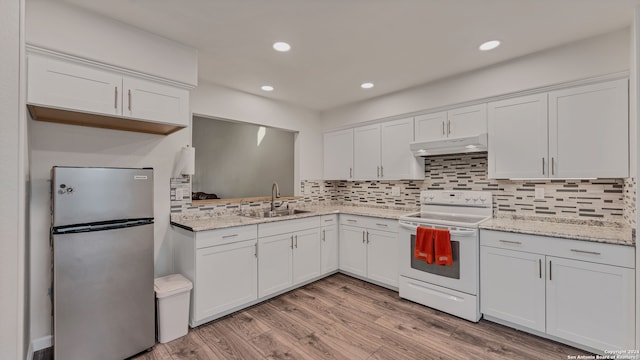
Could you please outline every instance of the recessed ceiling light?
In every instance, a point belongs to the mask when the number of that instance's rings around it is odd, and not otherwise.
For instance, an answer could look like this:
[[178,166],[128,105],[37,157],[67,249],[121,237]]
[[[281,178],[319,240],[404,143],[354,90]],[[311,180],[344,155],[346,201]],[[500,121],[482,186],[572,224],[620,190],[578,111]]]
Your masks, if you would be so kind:
[[274,87],[270,85],[265,85],[261,86],[261,88],[264,92],[265,91],[269,92],[274,90]]
[[370,82],[366,82],[364,83],[360,84],[361,88],[365,89],[369,89],[374,87],[374,84]]
[[493,41],[488,41],[484,43],[479,46],[479,50],[483,51],[487,51],[492,50],[496,48],[500,45],[500,41],[496,40],[491,40]]
[[288,43],[284,42],[275,42],[273,45],[274,50],[281,52],[288,52],[291,48],[291,47]]

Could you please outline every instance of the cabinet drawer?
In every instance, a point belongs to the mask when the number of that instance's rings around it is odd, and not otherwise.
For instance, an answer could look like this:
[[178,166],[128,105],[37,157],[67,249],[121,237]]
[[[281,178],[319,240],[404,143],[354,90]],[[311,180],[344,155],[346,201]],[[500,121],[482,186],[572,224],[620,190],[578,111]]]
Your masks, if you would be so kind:
[[259,237],[263,237],[300,231],[313,228],[319,228],[321,223],[320,220],[320,215],[311,217],[281,221],[276,221],[262,224],[258,224],[258,231]]
[[635,248],[628,246],[594,242],[525,234],[514,233],[488,230],[481,230],[480,235],[480,245],[553,256],[597,263],[634,268],[635,266]]
[[234,227],[215,230],[199,232],[196,232],[196,248],[201,248],[231,243],[241,241],[256,239],[257,235],[257,229],[256,225],[249,225],[247,226]]
[[340,224],[343,225],[357,226],[366,228],[392,232],[398,232],[398,222],[395,220],[374,217],[344,214],[340,214]]
[[337,214],[333,214],[331,215],[325,215],[321,216],[321,225],[323,226],[336,225],[338,222],[337,217],[338,219],[338,215]]

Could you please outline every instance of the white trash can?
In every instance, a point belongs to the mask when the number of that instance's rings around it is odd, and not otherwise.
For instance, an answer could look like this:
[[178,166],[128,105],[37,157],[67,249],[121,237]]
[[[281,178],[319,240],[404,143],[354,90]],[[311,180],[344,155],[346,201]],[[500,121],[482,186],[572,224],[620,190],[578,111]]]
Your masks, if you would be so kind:
[[188,334],[188,325],[190,298],[190,291],[192,288],[192,283],[182,275],[178,274],[174,274],[154,279],[154,286],[157,300],[158,328],[158,339],[160,343],[166,343]]

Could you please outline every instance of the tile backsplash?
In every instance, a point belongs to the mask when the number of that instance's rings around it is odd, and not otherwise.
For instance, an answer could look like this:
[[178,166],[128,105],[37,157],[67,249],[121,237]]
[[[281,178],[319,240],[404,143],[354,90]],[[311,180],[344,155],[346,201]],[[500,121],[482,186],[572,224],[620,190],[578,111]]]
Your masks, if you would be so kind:
[[[424,180],[373,181],[339,181],[307,180],[300,182],[301,198],[290,202],[293,205],[334,202],[353,205],[415,209],[419,206],[419,195],[421,190],[431,189],[492,191],[494,203],[494,216],[527,215],[589,219],[594,219],[629,224],[635,227],[635,213],[636,179],[554,180],[505,180],[487,179],[487,152],[481,153],[446,155],[426,158],[425,175]],[[171,180],[171,213],[198,211],[211,211],[221,214],[237,213],[248,206],[252,208],[267,206],[269,202],[234,204],[223,204],[198,207],[191,206],[189,180],[180,178]],[[539,200],[535,198],[535,188],[542,188],[545,196]],[[183,198],[175,199],[175,189],[183,189]]]

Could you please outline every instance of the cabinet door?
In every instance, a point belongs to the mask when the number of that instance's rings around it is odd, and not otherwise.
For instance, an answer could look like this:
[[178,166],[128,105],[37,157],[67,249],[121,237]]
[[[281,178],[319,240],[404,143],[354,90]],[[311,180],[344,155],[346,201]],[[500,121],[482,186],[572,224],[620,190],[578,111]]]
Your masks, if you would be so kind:
[[629,150],[628,140],[629,136],[628,113],[628,81],[625,79],[609,82],[549,92],[549,151],[554,167],[551,171],[551,177],[591,177],[622,178],[628,176]]
[[486,104],[480,104],[471,106],[455,109],[448,112],[447,116],[448,120],[447,129],[447,137],[452,138],[456,138],[476,135],[487,132],[487,108]]
[[263,237],[258,240],[258,294],[260,298],[287,288],[291,286],[293,281],[292,268],[292,256],[294,241],[293,233]]
[[634,306],[635,282],[633,269],[554,257],[547,257],[547,268],[549,272],[547,279],[547,333],[556,336],[601,350],[622,350],[635,348],[635,325]]
[[326,226],[322,227],[321,259],[321,268],[322,274],[325,274],[334,271],[338,269],[338,262],[339,256],[338,249],[338,233],[336,224],[331,226]]
[[348,129],[334,132],[325,133],[323,141],[323,171],[324,179],[329,180],[345,180],[353,177],[353,129]]
[[188,127],[190,123],[189,94],[187,90],[166,85],[147,80],[125,76],[123,80],[123,115],[127,117]]
[[547,94],[537,94],[535,95],[527,96],[489,103],[488,108],[488,172],[489,178],[546,178],[549,173],[549,163],[547,155]]
[[106,115],[121,115],[122,83],[122,76],[108,71],[74,63],[33,55],[28,55],[28,74],[27,103],[32,104]]
[[366,234],[367,250],[367,277],[371,279],[393,287],[398,287],[399,274],[398,253],[398,244],[397,233],[373,230],[368,229]]
[[425,115],[416,116],[414,120],[415,132],[415,141],[426,141],[437,140],[445,138],[447,133],[446,123],[447,121],[447,112],[438,112],[440,113],[423,114]]
[[480,295],[481,313],[532,329],[543,332],[545,331],[545,278],[544,255],[481,246],[480,269]]
[[195,298],[194,321],[198,321],[257,299],[257,272],[256,239],[200,249],[196,250],[196,281],[194,293]]
[[361,276],[366,276],[366,263],[367,259],[366,250],[366,234],[363,228],[342,225],[340,228],[340,257],[339,261],[340,265],[340,269],[353,274]]
[[382,123],[381,126],[381,165],[380,174],[383,179],[410,179],[419,178],[424,179],[424,159],[420,157],[415,157],[409,149],[409,144],[413,141],[414,135],[414,123],[413,118],[408,118]]
[[354,179],[376,179],[380,177],[380,157],[381,153],[380,134],[380,124],[359,127],[354,129]]
[[293,269],[293,284],[295,285],[319,276],[321,275],[321,233],[320,228],[316,228],[298,232],[294,234]]

